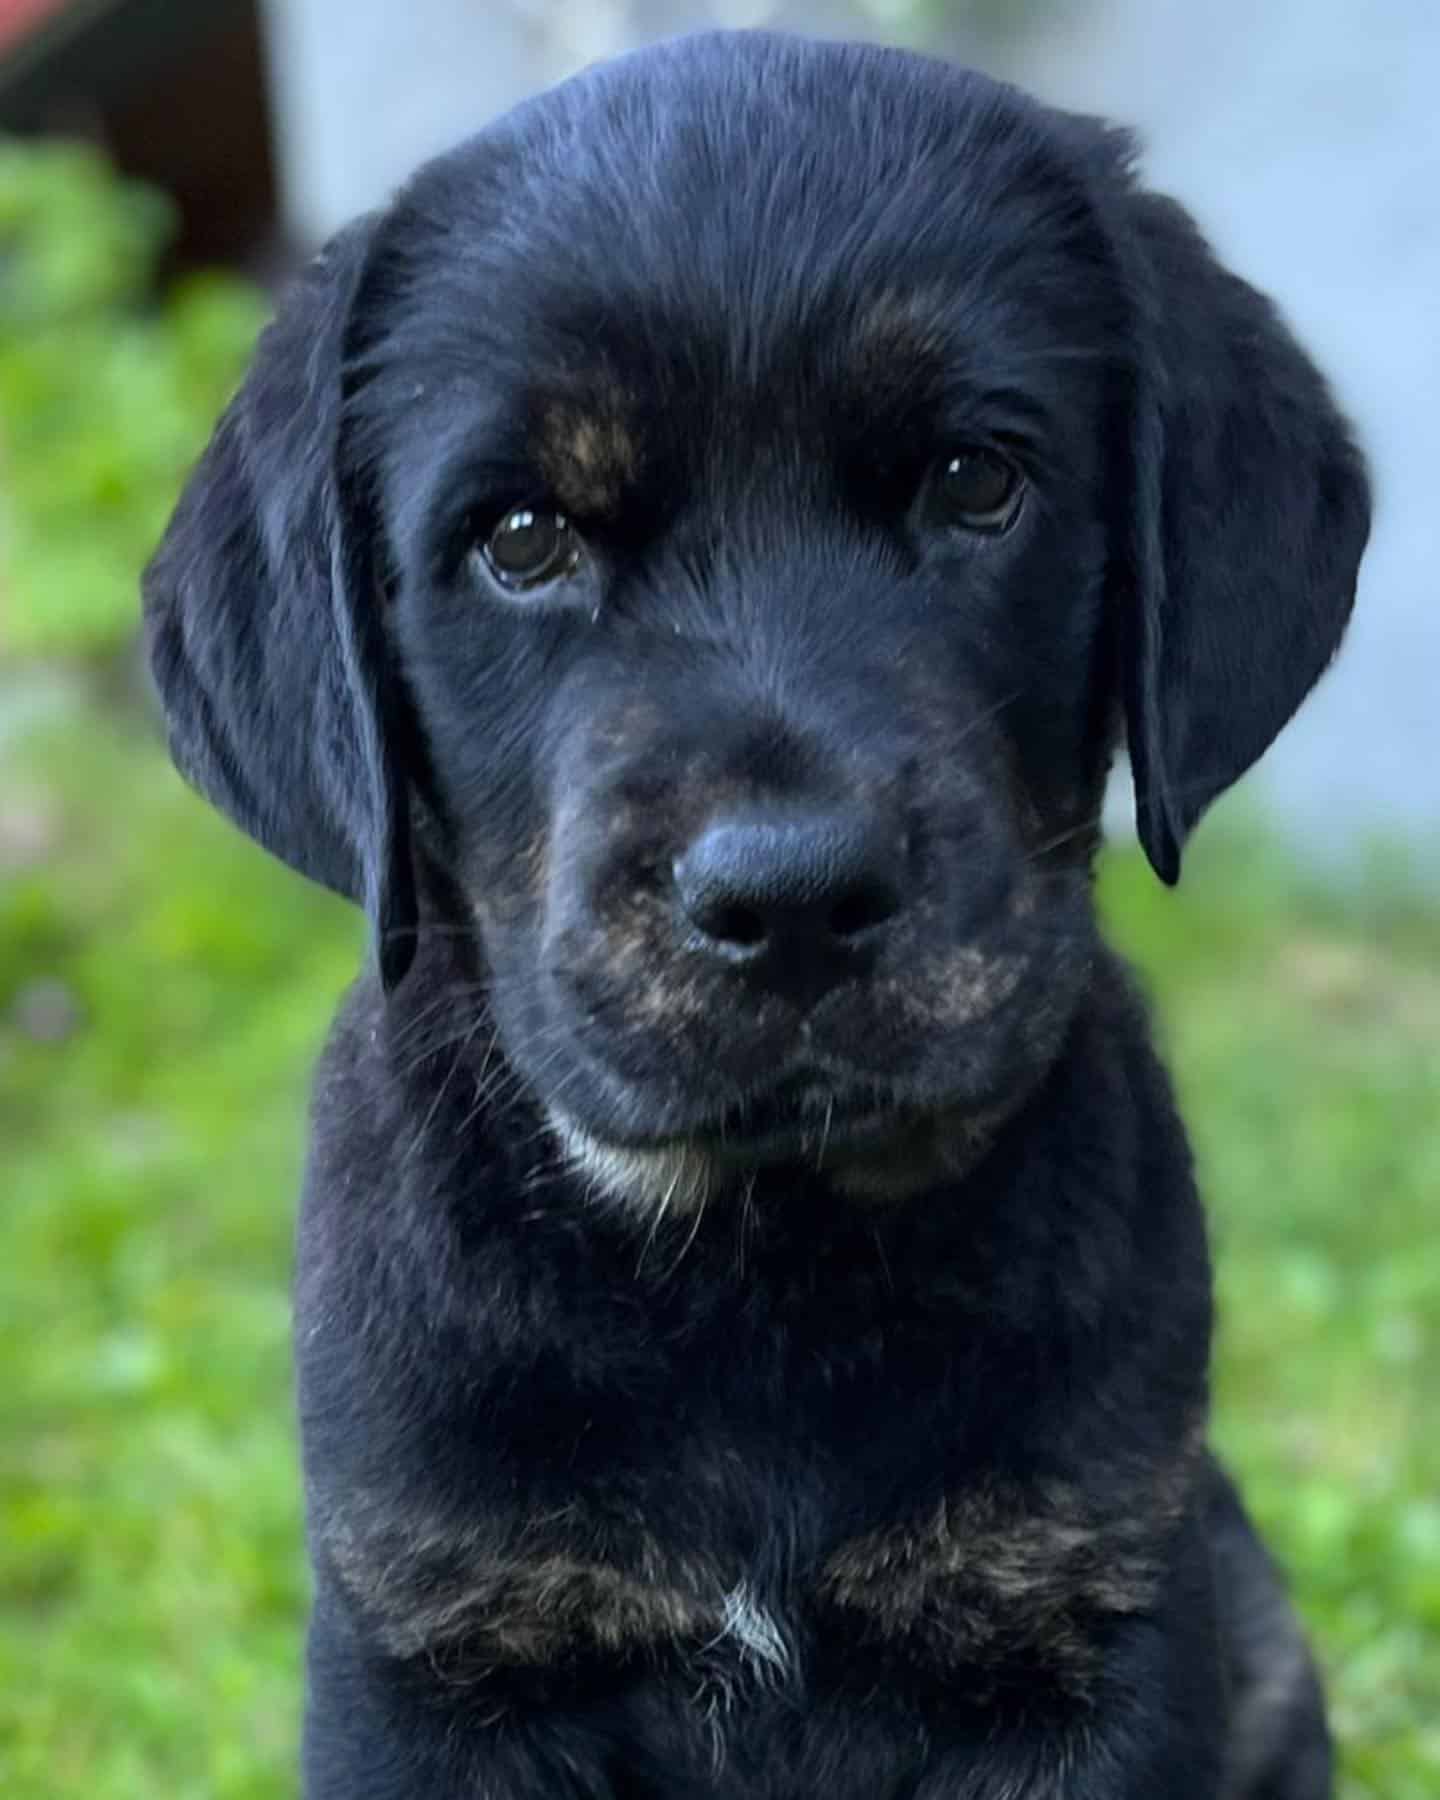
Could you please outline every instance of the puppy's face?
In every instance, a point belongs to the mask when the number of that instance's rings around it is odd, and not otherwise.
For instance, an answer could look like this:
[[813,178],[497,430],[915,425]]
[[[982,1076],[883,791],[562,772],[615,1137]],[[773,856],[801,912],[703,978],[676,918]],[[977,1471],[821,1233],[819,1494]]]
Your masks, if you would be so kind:
[[1160,874],[1173,881],[1185,832],[1282,727],[1340,641],[1368,519],[1364,470],[1322,383],[1262,298],[1220,268],[1178,208],[1136,189],[1124,139],[957,70],[896,53],[741,34],[703,38],[624,59],[550,92],[422,173],[390,208],[343,233],[289,300],[194,478],[147,579],[152,653],[181,767],[267,845],[372,909],[385,982],[402,982],[435,908],[417,904],[410,815],[423,795],[427,856],[442,859],[459,916],[438,922],[475,938],[501,1046],[573,1153],[610,1188],[653,1202],[695,1199],[728,1177],[802,1157],[860,1193],[903,1193],[952,1173],[1052,1060],[1083,988],[1093,937],[1087,877],[1104,774],[1123,723],[1135,772],[1141,840]]
[[[1021,134],[971,107],[934,120],[922,138],[883,88],[869,116],[800,97],[780,122],[756,95],[703,87],[611,118],[597,154],[556,133],[545,109],[416,189],[382,266],[396,294],[355,407],[356,436],[368,444],[393,571],[390,628],[428,745],[505,1047],[575,1147],[622,1184],[681,1178],[803,1155],[859,1180],[930,1174],[1052,1054],[1085,968],[1091,931],[1086,877],[1111,715],[1104,624],[1106,421],[1124,372],[1124,341],[1102,242],[1048,190]],[[459,184],[470,214],[459,229],[438,196]]]

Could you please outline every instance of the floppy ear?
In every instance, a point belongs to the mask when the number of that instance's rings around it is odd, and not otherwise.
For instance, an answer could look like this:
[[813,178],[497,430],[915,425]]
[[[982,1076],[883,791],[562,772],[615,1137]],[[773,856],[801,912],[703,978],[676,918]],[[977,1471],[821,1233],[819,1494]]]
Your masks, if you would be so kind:
[[1207,806],[1259,757],[1298,707],[1337,649],[1352,607],[1358,563],[1368,534],[1369,498],[1364,462],[1322,379],[1266,299],[1220,266],[1183,209],[1168,200],[1139,192],[1130,198],[1132,277],[1140,286],[1140,357],[1133,423],[1130,597],[1123,632],[1125,702],[1140,840],[1161,879],[1177,880],[1183,843]]
[[147,646],[167,719],[172,755],[183,774],[248,833],[300,872],[367,906],[376,930],[381,972],[388,987],[400,980],[413,954],[416,913],[406,782],[397,760],[399,698],[385,654],[372,545],[339,469],[345,342],[376,224],[371,217],[343,231],[302,276],[261,338],[249,374],[193,474],[144,579]]

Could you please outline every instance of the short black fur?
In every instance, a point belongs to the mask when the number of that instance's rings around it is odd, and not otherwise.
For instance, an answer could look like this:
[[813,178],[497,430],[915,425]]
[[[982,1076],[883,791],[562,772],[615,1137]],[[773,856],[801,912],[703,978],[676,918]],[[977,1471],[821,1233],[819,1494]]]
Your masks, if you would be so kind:
[[[309,1798],[997,1800],[1325,1800],[1331,1759],[1318,1683],[1279,1580],[1205,1447],[1209,1260],[1184,1137],[1129,979],[1097,934],[1091,883],[1105,773],[1127,737],[1142,843],[1167,881],[1202,810],[1263,752],[1336,651],[1369,517],[1364,466],[1319,377],[1265,300],[1219,267],[1181,210],[1139,188],[1124,135],[948,66],[900,53],[745,33],[686,40],[588,71],[487,129],[340,236],[283,303],[146,576],[150,649],[180,768],[268,849],[369,909],[376,955],[344,1006],[318,1076],[295,1296],[302,1428],[315,1585],[305,1757]],[[552,550],[532,585],[511,578],[531,542]]]

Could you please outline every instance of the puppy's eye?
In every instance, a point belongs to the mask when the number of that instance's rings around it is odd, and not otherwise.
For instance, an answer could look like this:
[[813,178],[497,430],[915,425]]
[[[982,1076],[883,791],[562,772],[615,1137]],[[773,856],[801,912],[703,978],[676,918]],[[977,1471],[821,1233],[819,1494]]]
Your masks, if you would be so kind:
[[1023,483],[1019,470],[1007,457],[986,448],[969,447],[939,460],[931,469],[921,501],[925,522],[933,527],[948,527],[995,534],[1008,528],[1017,516],[1023,495]]
[[558,580],[574,572],[581,556],[580,540],[567,519],[558,512],[518,506],[506,514],[482,546],[482,554],[491,573],[502,586],[513,591],[525,590]]

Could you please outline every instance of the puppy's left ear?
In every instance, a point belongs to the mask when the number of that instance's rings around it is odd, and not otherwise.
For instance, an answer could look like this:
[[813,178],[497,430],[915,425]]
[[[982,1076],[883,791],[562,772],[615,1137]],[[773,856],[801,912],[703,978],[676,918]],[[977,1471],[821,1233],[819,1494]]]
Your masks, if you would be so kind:
[[413,956],[417,918],[407,776],[400,759],[402,696],[386,653],[372,525],[343,469],[342,440],[347,356],[376,230],[375,218],[358,221],[334,239],[292,287],[258,345],[249,373],[193,473],[143,581],[148,649],[167,719],[172,753],[182,773],[248,833],[294,868],[367,907],[375,929],[381,974],[388,987],[399,981]]
[[1156,872],[1169,884],[1178,878],[1183,842],[1209,804],[1254,763],[1297,709],[1338,648],[1351,610],[1359,561],[1369,530],[1369,495],[1364,462],[1324,382],[1266,299],[1220,266],[1184,210],[1162,197],[1134,192],[1129,204],[1131,279],[1137,286],[1139,355],[1133,406],[1129,578],[1122,634],[1126,716],[1140,839]]

